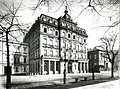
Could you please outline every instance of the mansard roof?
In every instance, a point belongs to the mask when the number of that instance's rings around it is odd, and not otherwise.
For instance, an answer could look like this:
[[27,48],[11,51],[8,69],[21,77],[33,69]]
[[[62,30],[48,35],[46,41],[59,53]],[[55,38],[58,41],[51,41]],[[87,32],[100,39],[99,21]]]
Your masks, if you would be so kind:
[[41,14],[39,18],[38,16],[38,18],[32,26],[28,33],[26,35],[24,39],[24,40],[28,38],[33,31],[34,29],[38,28],[40,23],[46,24],[52,26],[59,28],[60,28],[72,31],[82,36],[88,37],[88,36],[85,29],[81,28],[76,25],[78,24],[72,21],[74,20],[72,20],[70,15],[69,15],[67,10],[65,10],[65,13],[63,17],[60,17],[57,19],[44,14]]

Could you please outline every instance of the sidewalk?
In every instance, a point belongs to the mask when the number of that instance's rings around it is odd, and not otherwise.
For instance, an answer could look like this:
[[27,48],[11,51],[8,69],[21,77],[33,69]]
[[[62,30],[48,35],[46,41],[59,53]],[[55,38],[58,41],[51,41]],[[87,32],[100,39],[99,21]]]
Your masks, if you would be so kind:
[[101,83],[97,84],[89,85],[84,86],[75,88],[69,88],[72,89],[120,89],[120,79],[118,80],[116,80],[108,82]]
[[[120,86],[120,80],[114,80],[107,82],[109,81],[102,83],[101,83],[97,80],[96,79],[93,81],[94,80],[90,81],[92,80],[88,81],[90,80],[86,81],[81,81],[77,83],[73,82],[76,81],[72,79],[72,77],[81,76],[92,76],[92,74],[90,73],[85,73],[81,74],[67,74],[67,81],[65,82],[67,82],[64,86],[63,81],[63,74],[53,75],[36,75],[30,76],[32,75],[26,76],[11,76],[11,80],[13,81],[10,81],[14,84],[11,89],[55,89],[56,86],[60,88],[56,88],[59,89],[118,89],[120,88],[119,84]],[[104,79],[105,78],[110,77],[109,74],[110,73],[99,73],[97,74],[96,72],[95,76],[96,78],[100,78]],[[4,84],[6,83],[5,79],[6,81],[6,76],[2,76],[0,77],[0,81],[3,85],[4,82]],[[4,88],[0,86],[0,89],[6,89]],[[96,84],[94,83],[99,82]],[[44,86],[44,88],[41,87]],[[2,83],[1,81],[2,78]],[[51,88],[48,87],[50,86]],[[65,87],[67,88],[62,88]]]

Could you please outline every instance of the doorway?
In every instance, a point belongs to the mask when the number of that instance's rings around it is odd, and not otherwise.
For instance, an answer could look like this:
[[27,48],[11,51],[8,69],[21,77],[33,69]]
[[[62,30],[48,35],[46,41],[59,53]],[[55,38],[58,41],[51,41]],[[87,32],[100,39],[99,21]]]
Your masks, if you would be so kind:
[[68,64],[68,73],[72,73],[72,63],[70,61]]

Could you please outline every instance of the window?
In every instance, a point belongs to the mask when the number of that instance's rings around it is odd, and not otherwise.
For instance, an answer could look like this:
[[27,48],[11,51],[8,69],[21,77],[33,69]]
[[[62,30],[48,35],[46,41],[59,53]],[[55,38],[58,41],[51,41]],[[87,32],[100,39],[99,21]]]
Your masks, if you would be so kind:
[[44,56],[47,56],[47,51],[48,50],[44,49]]
[[19,57],[17,62],[20,62],[20,58]]
[[95,60],[97,57],[95,53],[94,58]]
[[58,31],[55,31],[55,35],[57,36],[58,35]]
[[81,50],[83,50],[83,47],[81,45]]
[[91,55],[89,56],[90,58],[88,59],[92,59]]
[[79,44],[78,46],[78,52],[79,50]]
[[59,62],[56,62],[56,71],[59,71]]
[[75,71],[76,69],[76,65],[74,65],[75,67]]
[[76,44],[74,44],[74,49],[76,49]]
[[58,46],[58,40],[56,38],[55,45]]
[[18,67],[16,67],[15,72],[19,72]]
[[81,58],[83,58],[83,54],[81,54]]
[[81,42],[83,42],[83,38],[81,38]]
[[65,32],[62,32],[62,36],[65,36]]
[[26,72],[26,67],[24,67],[24,72]]
[[52,28],[51,30],[50,28],[49,33],[52,34],[53,32]]
[[84,39],[84,42],[86,42],[86,39]]
[[28,48],[24,47],[23,48],[24,52],[26,52],[26,49]]
[[78,57],[79,59],[79,55],[78,53]]
[[47,33],[47,28],[44,28],[44,32]]
[[27,61],[25,56],[24,59],[24,63],[28,62]]
[[79,37],[77,37],[78,42],[79,41]]
[[44,38],[44,44],[47,44],[47,40],[48,39]]
[[18,46],[18,51],[20,51],[20,46]]
[[70,34],[68,34],[68,38],[70,38]]
[[74,58],[76,58],[76,53],[74,53]]
[[54,57],[53,56],[53,50],[50,50],[50,56]]
[[73,39],[75,39],[75,35],[73,35]]
[[56,49],[55,56],[58,57],[59,53],[58,55],[58,50]]
[[16,58],[14,58],[14,62],[16,62]]
[[53,45],[53,41],[54,40],[50,39],[50,45]]

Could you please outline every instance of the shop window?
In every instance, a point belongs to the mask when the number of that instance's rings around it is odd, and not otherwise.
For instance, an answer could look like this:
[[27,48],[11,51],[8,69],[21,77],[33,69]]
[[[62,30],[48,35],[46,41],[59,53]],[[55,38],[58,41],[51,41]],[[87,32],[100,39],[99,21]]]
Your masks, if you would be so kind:
[[24,67],[24,72],[26,72],[26,67]]

